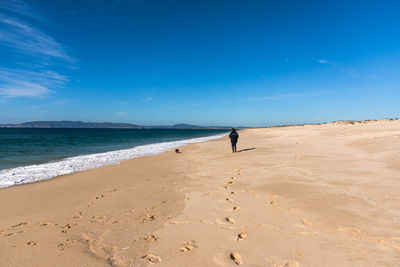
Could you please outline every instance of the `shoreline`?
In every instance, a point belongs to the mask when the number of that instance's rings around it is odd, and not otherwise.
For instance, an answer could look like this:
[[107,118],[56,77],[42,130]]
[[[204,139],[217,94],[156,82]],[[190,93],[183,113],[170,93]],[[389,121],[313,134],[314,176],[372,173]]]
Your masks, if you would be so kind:
[[181,154],[169,151],[153,156],[140,157],[124,161],[117,165],[109,165],[40,182],[0,189],[0,255],[5,265],[45,266],[153,266],[236,266],[234,260],[253,266],[392,266],[400,260],[400,211],[399,182],[400,121],[379,121],[367,123],[246,129],[239,132],[238,153],[231,153],[229,140],[225,138],[187,145]]
[[[0,189],[23,184],[33,183],[55,178],[61,176],[84,171],[110,165],[119,164],[123,161],[139,157],[154,155],[193,143],[203,142],[220,138],[227,135],[221,133],[215,135],[164,142],[153,143],[144,145],[135,146],[131,148],[110,151],[70,157],[51,162],[33,165],[22,166],[8,169],[0,170]],[[26,177],[28,173],[30,177]]]
[[[94,163],[93,166],[80,167],[71,170],[72,164],[68,171],[63,171],[59,174],[51,174],[44,177],[39,177],[44,175],[39,173],[34,175],[33,181],[24,182],[7,185],[1,185],[5,182],[0,181],[0,190],[4,188],[26,184],[39,182],[58,177],[101,167],[110,165],[119,164],[123,161],[139,157],[155,155],[170,150],[193,143],[204,142],[221,138],[227,135],[227,133],[224,134],[220,134],[209,136],[185,139],[175,141],[154,143],[136,146],[130,148],[83,155],[64,158],[60,160],[45,163],[23,166],[0,170],[0,178],[11,178],[19,177],[18,170],[24,170],[30,173],[35,173],[35,167],[42,167],[52,169],[53,165],[63,163],[70,160],[89,158],[93,156],[104,155],[133,150],[139,148],[167,144],[166,148],[159,150],[161,151],[140,153],[137,155],[127,156],[129,157],[123,156],[115,160],[109,160],[106,162]],[[399,121],[399,118],[383,118],[385,119],[367,120],[361,120],[357,121],[351,120],[343,120],[321,123],[296,124],[294,125],[279,125],[263,127],[245,128],[241,129],[241,131],[248,129],[272,129],[276,128],[299,127],[331,125],[345,125],[362,124],[378,122],[384,122]],[[176,143],[171,146],[167,146],[171,143]],[[24,180],[30,178],[21,178]],[[33,128],[25,128],[29,130]],[[13,173],[15,170],[17,174]]]

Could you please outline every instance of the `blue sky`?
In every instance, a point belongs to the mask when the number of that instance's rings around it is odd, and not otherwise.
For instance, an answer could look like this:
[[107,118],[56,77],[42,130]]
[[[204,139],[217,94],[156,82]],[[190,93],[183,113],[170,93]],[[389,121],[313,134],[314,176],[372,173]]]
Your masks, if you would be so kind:
[[184,123],[203,125],[237,125],[256,126],[330,121],[344,119],[372,119],[400,116],[400,1],[228,1],[108,0],[62,0],[44,1],[0,0],[0,123],[15,123],[33,120],[71,120],[127,122],[145,125]]

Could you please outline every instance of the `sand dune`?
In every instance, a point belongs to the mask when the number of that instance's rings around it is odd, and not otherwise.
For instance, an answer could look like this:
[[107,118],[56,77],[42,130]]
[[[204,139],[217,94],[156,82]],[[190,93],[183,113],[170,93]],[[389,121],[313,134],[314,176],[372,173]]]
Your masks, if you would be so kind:
[[382,120],[358,122],[338,122],[326,124],[251,129],[240,131],[238,153],[232,154],[227,139],[189,145],[180,149],[183,153],[168,152],[155,156],[138,158],[114,165],[65,176],[42,182],[0,189],[0,257],[2,266],[235,266],[394,266],[400,263],[400,120]]

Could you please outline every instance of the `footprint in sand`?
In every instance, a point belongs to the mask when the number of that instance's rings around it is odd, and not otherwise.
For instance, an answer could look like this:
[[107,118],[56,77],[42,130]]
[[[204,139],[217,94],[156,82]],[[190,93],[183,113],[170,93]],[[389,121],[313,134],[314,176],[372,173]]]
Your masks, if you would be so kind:
[[301,218],[300,220],[302,224],[309,226],[312,226],[313,225],[309,220],[305,218]]
[[38,245],[38,242],[34,241],[30,241],[26,243],[26,245],[33,246]]
[[67,233],[67,229],[71,229],[73,227],[69,224],[67,224],[59,228],[64,229],[60,232],[63,233]]
[[157,217],[159,216],[153,215],[148,214],[146,215],[142,218],[142,222],[147,221],[152,221],[159,218]]
[[73,227],[69,224],[67,224],[59,228],[68,229],[72,228]]
[[245,232],[241,232],[243,233],[239,233],[237,236],[237,240],[240,241],[238,240],[243,240],[247,238],[248,234]]
[[237,265],[239,265],[243,264],[241,257],[237,252],[231,252],[230,257]]
[[22,222],[18,224],[12,226],[12,228],[14,228],[26,225],[29,223],[26,222]]
[[161,258],[160,257],[153,254],[147,254],[145,255],[141,258],[147,259],[149,261],[153,263],[157,263],[161,262]]
[[82,211],[80,211],[77,213],[79,214],[73,217],[74,219],[78,219],[82,217],[84,214]]
[[229,194],[236,195],[238,193],[234,191],[233,191]]
[[78,241],[74,239],[67,239],[62,243],[58,244],[57,246],[61,251],[65,250],[68,243],[77,243]]
[[153,242],[157,240],[159,238],[157,238],[153,235],[149,235],[147,236],[143,239],[147,242]]
[[231,188],[227,185],[225,185],[224,187],[225,189],[229,189]]
[[231,209],[234,211],[239,211],[240,209],[240,207],[238,206],[236,206]]
[[52,225],[53,224],[49,222],[45,222],[43,223],[39,223],[39,226],[45,227],[44,226]]
[[104,195],[99,195],[101,196],[96,196],[96,200],[104,197]]
[[57,245],[58,249],[59,247],[61,251],[65,250],[65,244],[63,243],[61,243]]
[[226,198],[226,201],[231,202],[233,202],[233,200],[229,198]]
[[193,240],[188,240],[190,241],[185,241],[182,248],[180,248],[180,251],[182,252],[191,251],[195,249],[193,248],[198,248],[198,246],[194,244],[197,242]]

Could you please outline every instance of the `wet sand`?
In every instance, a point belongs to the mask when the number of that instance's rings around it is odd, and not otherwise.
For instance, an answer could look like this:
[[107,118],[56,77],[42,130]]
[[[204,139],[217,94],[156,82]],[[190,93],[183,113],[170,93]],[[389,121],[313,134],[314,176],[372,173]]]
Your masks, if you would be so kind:
[[239,153],[232,154],[227,138],[181,147],[182,153],[168,152],[155,156],[132,159],[117,165],[108,166],[33,184],[23,185],[0,190],[0,266],[235,266],[239,264],[250,266],[394,266],[400,262],[400,120],[382,120],[359,123],[348,122],[314,125],[250,129],[241,131],[238,146]]

